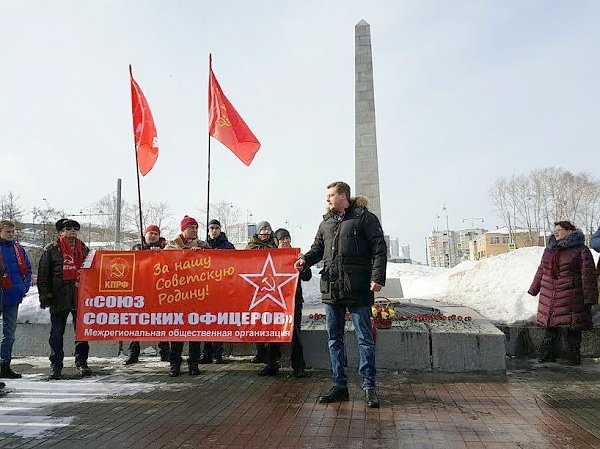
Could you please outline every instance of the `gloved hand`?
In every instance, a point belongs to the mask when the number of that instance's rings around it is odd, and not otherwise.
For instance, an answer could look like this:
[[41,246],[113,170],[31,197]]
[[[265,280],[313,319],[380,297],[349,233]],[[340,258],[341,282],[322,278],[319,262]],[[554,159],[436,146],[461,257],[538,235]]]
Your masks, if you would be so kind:
[[592,305],[593,304],[585,304],[584,306],[585,310],[587,313],[591,313]]
[[44,296],[40,296],[39,300],[40,302],[40,307],[43,309],[45,309],[51,306],[52,302],[53,296],[52,294],[48,294]]

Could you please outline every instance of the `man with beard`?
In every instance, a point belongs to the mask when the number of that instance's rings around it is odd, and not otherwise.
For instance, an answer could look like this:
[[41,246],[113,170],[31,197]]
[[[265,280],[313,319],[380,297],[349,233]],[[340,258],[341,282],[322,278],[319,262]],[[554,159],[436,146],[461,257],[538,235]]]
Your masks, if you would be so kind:
[[[77,221],[69,219],[61,219],[56,222],[56,227],[58,234],[58,239],[46,247],[39,261],[37,285],[38,286],[40,305],[43,309],[50,307],[51,327],[49,342],[51,351],[50,358],[52,373],[50,378],[56,380],[61,379],[64,360],[63,339],[68,317],[71,314],[75,327],[77,319],[77,293],[78,283],[81,266],[89,251],[88,247],[77,237],[81,226]],[[92,372],[87,363],[89,351],[89,345],[87,341],[75,341],[75,364],[82,377],[92,376]]]
[[[198,239],[198,222],[193,218],[185,215],[180,224],[181,232],[171,241],[167,245],[167,249],[190,249],[194,250],[210,248],[206,242]],[[170,343],[170,349],[169,358],[170,366],[169,377],[178,377],[181,373],[181,365],[183,361],[181,356],[183,349],[184,341],[176,341]],[[201,345],[200,341],[189,341],[189,355],[188,359],[189,375],[194,376],[199,375],[200,371],[198,365],[200,359]]]

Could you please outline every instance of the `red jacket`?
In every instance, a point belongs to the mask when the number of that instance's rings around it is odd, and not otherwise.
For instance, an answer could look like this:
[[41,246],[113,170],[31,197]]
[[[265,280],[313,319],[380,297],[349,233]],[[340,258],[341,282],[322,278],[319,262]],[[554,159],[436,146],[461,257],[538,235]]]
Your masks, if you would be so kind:
[[592,328],[591,306],[598,302],[598,293],[597,274],[591,252],[583,243],[584,239],[583,232],[576,230],[564,240],[558,241],[552,236],[544,253],[537,271],[528,293],[534,296],[540,292],[537,316],[537,322],[540,326],[549,327],[567,327],[574,330],[587,329]]

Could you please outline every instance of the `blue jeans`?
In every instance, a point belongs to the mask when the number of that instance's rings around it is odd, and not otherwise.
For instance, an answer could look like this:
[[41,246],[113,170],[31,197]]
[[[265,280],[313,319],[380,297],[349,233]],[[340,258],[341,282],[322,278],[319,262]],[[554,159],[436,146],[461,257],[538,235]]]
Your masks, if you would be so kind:
[[[63,349],[63,339],[68,317],[71,313],[75,329],[76,323],[76,310],[54,311],[51,310],[50,314],[51,318],[51,327],[49,343],[51,351],[49,359],[53,367],[63,369],[64,350]],[[87,363],[89,351],[89,345],[87,341],[75,341],[75,362],[76,366],[82,363]]]
[[19,304],[13,305],[4,305],[2,308],[2,336],[0,344],[0,362],[11,363],[13,345],[15,340],[15,336]]
[[326,320],[328,336],[328,342],[333,382],[337,388],[347,388],[347,377],[345,373],[346,355],[344,344],[344,333],[346,308],[350,312],[354,326],[359,350],[359,372],[362,377],[362,389],[374,389],[376,385],[375,379],[376,375],[375,358],[375,343],[371,328],[371,306],[355,306],[351,307],[326,305]]

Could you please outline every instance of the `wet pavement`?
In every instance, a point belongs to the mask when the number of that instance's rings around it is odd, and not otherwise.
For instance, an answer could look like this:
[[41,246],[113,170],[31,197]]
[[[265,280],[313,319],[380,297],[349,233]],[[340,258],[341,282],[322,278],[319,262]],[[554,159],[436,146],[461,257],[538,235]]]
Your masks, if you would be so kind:
[[258,366],[249,363],[249,358],[231,358],[226,365],[204,365],[200,376],[167,377],[168,366],[153,357],[144,357],[140,363],[125,368],[118,358],[91,360],[90,366],[97,373],[92,379],[78,380],[73,368],[64,369],[70,380],[47,381],[48,363],[42,358],[15,359],[12,366],[27,375],[22,380],[9,380],[0,400],[0,447],[5,448],[127,448],[426,448],[600,448],[600,361],[587,359],[581,367],[570,367],[556,363],[543,364],[509,361],[507,375],[378,372],[381,409],[366,409],[358,376],[351,376],[350,401],[338,404],[316,404],[316,398],[330,388],[329,372],[309,370],[306,379],[294,379],[289,369],[283,369],[277,377],[257,377]]

